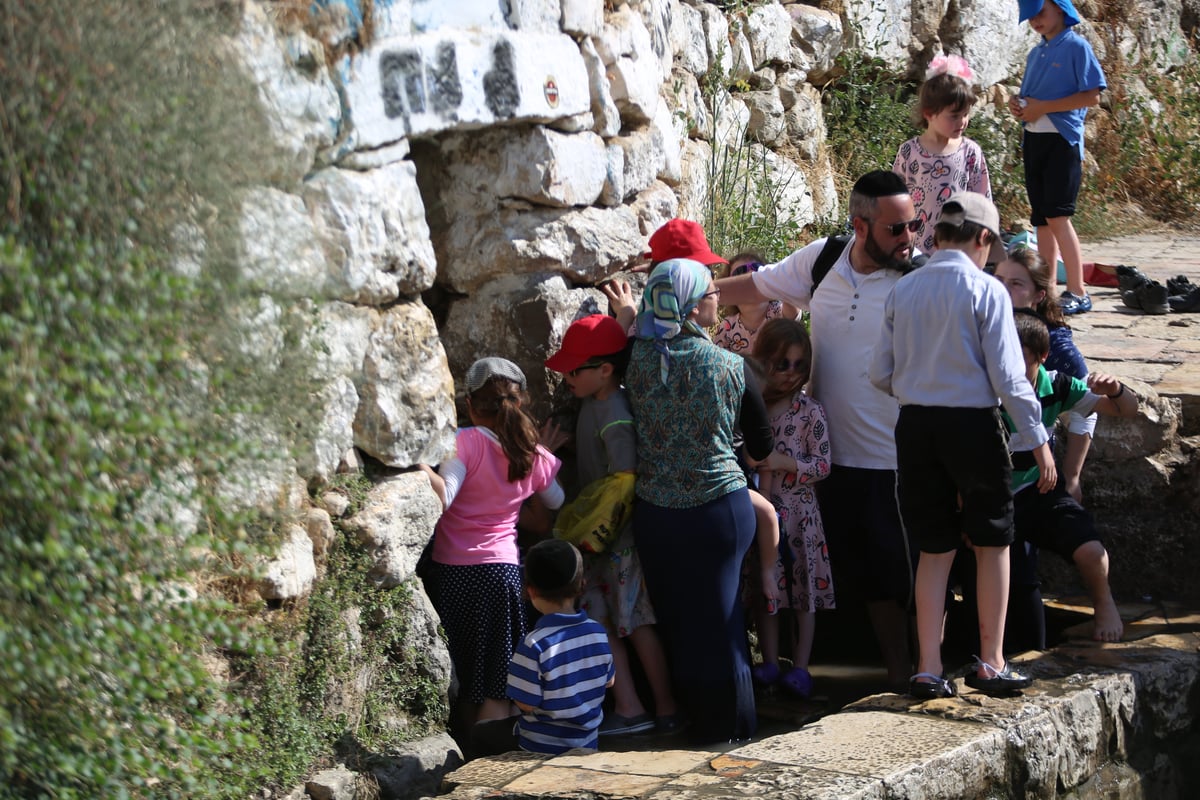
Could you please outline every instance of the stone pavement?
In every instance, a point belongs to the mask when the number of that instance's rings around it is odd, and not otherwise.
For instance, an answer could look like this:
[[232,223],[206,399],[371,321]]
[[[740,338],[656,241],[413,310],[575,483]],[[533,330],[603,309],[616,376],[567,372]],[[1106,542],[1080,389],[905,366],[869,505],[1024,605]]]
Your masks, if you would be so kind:
[[[1013,657],[1037,679],[1031,690],[1003,699],[972,692],[957,678],[958,698],[920,702],[895,694],[871,694],[843,705],[836,686],[824,709],[792,708],[771,698],[762,703],[760,740],[699,749],[689,747],[676,737],[609,743],[598,754],[579,751],[550,758],[521,752],[473,761],[446,776],[443,789],[448,800],[486,798],[643,798],[647,800],[715,800],[769,797],[793,800],[998,797],[1147,798],[1200,796],[1200,746],[1189,698],[1200,696],[1200,617],[1179,606],[1121,604],[1127,635],[1122,643],[1102,644],[1090,641],[1090,607],[1077,608],[1079,624],[1066,630],[1067,643],[1050,651]],[[1200,433],[1200,314],[1147,315],[1125,308],[1115,288],[1092,287],[1094,311],[1070,319],[1075,339],[1092,368],[1145,383],[1161,394],[1182,400],[1184,435]],[[1083,244],[1085,262],[1134,265],[1159,282],[1182,273],[1200,285],[1200,235],[1153,233]],[[819,682],[826,686],[840,679],[827,673]]]
[[[1075,341],[1092,369],[1142,381],[1161,395],[1180,398],[1183,414],[1182,435],[1200,435],[1200,313],[1172,313],[1160,316],[1148,315],[1124,307],[1116,288],[1089,287],[1094,306],[1093,312],[1069,318]],[[1124,264],[1136,266],[1150,277],[1164,284],[1168,278],[1183,274],[1200,285],[1200,234],[1147,233],[1108,240],[1083,243],[1084,261],[1111,265]]]

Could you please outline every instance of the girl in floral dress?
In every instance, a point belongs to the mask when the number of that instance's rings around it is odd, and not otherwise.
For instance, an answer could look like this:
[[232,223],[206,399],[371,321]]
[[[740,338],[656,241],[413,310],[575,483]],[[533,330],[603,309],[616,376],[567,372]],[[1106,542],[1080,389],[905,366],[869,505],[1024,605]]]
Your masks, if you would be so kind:
[[[770,300],[753,306],[733,307],[735,312],[722,318],[713,335],[713,342],[723,348],[744,356],[750,353],[758,330],[768,320],[780,317],[795,319],[799,316],[799,310],[795,307],[778,300]],[[730,260],[728,276],[732,277],[757,271],[763,267],[763,257],[755,252],[748,251],[737,254]]]
[[[815,611],[835,607],[831,570],[825,537],[813,484],[829,475],[831,464],[830,444],[824,412],[819,403],[804,393],[812,362],[812,349],[807,329],[796,320],[778,319],[766,322],[757,336],[753,353],[768,375],[763,393],[775,440],[773,453],[757,464],[762,492],[769,497],[780,517],[781,538],[787,543],[779,549],[784,561],[778,594],[781,608],[790,609],[795,643],[791,656],[792,668],[784,674],[779,668],[779,617],[761,609],[758,618],[759,643],[764,662],[752,670],[757,683],[768,685],[777,683],[794,695],[808,697],[813,685],[808,669],[815,629]],[[750,570],[751,580],[758,571]]]
[[904,177],[922,227],[916,233],[915,246],[927,255],[934,251],[933,230],[942,205],[953,193],[966,190],[991,198],[990,181],[986,161],[980,145],[964,135],[976,100],[974,85],[975,74],[963,58],[952,55],[939,55],[931,61],[914,110],[914,120],[924,132],[900,145],[892,170]]

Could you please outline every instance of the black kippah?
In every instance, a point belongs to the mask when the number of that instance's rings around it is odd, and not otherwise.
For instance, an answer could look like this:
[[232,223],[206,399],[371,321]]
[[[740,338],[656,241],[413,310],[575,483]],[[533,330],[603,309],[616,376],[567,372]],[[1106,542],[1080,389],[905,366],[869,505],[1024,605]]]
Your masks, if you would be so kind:
[[549,539],[537,543],[528,551],[525,561],[525,571],[526,581],[529,586],[541,593],[552,594],[572,585],[582,568],[582,556],[573,544],[559,539]]

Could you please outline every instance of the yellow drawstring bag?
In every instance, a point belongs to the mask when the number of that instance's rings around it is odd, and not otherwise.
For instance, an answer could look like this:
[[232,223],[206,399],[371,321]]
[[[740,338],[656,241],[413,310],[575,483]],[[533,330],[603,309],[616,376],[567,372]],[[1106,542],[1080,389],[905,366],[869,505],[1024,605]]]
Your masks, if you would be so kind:
[[618,472],[610,474],[587,485],[576,498],[561,509],[554,526],[554,536],[572,543],[582,551],[595,554],[604,552],[631,518],[634,499],[635,472]]

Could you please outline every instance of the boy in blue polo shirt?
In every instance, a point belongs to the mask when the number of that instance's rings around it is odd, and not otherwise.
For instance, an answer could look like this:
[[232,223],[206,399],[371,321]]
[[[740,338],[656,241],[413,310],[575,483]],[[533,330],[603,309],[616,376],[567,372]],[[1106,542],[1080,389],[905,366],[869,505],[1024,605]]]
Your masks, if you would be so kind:
[[1009,111],[1024,124],[1023,154],[1027,192],[1031,207],[1031,223],[1037,227],[1039,252],[1048,265],[1057,263],[1060,253],[1066,271],[1067,289],[1059,299],[1066,315],[1091,311],[1092,304],[1084,286],[1081,248],[1072,221],[1082,177],[1083,133],[1087,108],[1099,104],[1100,92],[1106,88],[1105,75],[1088,42],[1071,29],[1081,20],[1070,0],[1019,0],[1020,21],[1028,20],[1030,27],[1043,38],[1029,53],[1019,96],[1009,99]]

